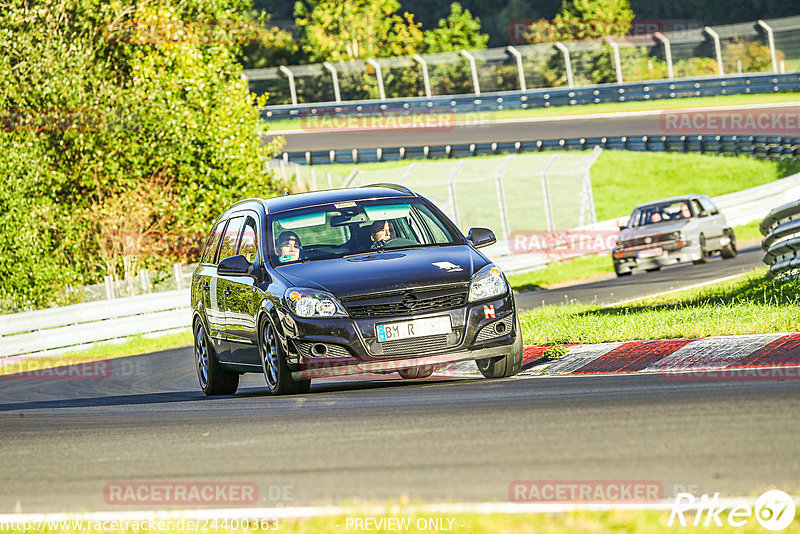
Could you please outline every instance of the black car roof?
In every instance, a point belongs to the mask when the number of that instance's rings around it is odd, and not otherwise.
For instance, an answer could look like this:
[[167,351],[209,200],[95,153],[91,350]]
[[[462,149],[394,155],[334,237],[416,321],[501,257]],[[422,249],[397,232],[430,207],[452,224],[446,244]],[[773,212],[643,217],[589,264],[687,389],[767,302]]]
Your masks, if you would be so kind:
[[267,213],[275,213],[294,209],[347,201],[383,198],[414,197],[419,196],[405,187],[392,184],[376,184],[376,185],[354,188],[325,190],[319,191],[286,195],[265,199],[248,199],[237,202],[231,208],[240,208],[254,202],[261,203],[266,209]]

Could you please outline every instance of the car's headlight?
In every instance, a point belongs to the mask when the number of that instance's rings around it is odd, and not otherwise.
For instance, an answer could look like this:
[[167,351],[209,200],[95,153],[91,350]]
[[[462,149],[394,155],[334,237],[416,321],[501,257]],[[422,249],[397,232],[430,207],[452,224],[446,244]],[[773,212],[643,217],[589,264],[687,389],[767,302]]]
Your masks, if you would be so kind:
[[333,295],[325,291],[303,288],[289,288],[285,294],[285,301],[288,308],[296,315],[300,317],[343,317],[347,316],[345,310]]
[[484,299],[500,295],[506,292],[507,288],[506,281],[500,268],[493,264],[489,264],[473,275],[470,286],[469,299],[470,302]]

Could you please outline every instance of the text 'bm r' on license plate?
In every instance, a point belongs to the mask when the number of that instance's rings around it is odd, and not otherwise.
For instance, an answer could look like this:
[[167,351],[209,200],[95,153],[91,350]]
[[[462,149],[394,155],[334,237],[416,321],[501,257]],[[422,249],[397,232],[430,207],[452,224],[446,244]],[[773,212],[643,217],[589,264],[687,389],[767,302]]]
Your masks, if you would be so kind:
[[450,315],[399,322],[376,325],[376,329],[378,341],[382,342],[414,337],[420,337],[443,334],[449,334],[452,330]]

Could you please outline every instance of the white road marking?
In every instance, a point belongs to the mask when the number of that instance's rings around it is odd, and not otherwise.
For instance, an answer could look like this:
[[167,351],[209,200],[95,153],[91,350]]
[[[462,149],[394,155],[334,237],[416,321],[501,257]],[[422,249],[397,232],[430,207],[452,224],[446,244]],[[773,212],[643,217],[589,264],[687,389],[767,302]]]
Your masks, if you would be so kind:
[[738,274],[724,277],[688,286],[684,286],[679,288],[648,295],[636,297],[631,299],[620,301],[605,305],[602,307],[612,307],[619,306],[647,299],[654,298],[678,292],[702,287],[742,277],[750,273],[740,273]]
[[772,334],[746,335],[713,337],[700,339],[692,342],[647,367],[643,372],[700,369],[723,369],[737,364],[739,360],[746,357],[770,343],[786,335],[782,333]]
[[529,374],[538,374],[555,375],[568,374],[593,361],[624,344],[626,342],[612,342],[610,343],[589,344],[570,347],[568,353],[545,368],[539,369],[532,373],[528,370]]

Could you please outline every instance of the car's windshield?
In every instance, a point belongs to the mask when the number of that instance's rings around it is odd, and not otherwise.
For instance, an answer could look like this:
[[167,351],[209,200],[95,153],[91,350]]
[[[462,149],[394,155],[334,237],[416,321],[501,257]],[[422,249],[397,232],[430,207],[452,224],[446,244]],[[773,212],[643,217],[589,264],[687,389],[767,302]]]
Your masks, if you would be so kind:
[[676,201],[649,205],[636,208],[631,217],[628,226],[631,227],[636,227],[691,218],[692,212],[688,201]]
[[422,201],[415,199],[365,200],[342,202],[305,209],[293,210],[271,216],[269,244],[271,263],[276,266],[298,262],[319,260],[373,252],[383,252],[388,250],[457,244],[462,242],[455,229]]

